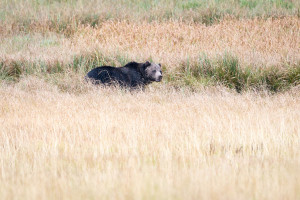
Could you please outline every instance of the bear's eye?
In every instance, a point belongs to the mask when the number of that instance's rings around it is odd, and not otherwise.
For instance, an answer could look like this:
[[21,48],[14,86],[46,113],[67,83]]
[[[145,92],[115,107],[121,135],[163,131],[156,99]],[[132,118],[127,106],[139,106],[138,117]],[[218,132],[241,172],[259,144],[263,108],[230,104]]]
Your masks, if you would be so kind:
[[156,71],[157,70],[153,70],[152,73],[155,73]]

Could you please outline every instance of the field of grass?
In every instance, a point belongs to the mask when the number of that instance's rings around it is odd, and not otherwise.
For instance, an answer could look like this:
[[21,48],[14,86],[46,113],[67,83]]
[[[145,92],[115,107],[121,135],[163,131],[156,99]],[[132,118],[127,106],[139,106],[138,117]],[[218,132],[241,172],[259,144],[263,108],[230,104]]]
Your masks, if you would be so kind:
[[[184,0],[124,0],[116,2],[109,0],[1,0],[0,5],[0,199],[300,199],[300,2],[292,0]],[[87,71],[99,65],[121,66],[131,61],[143,62],[147,60],[162,64],[164,77],[162,83],[153,83],[143,91],[127,91],[123,89],[95,87],[85,82],[84,77]]]
[[175,90],[162,86],[143,92],[130,93],[116,89],[94,88],[88,85],[82,85],[82,94],[61,93],[58,88],[35,77],[31,77],[20,81],[19,84],[2,86],[0,90],[1,155],[0,160],[0,199],[159,199],[299,199],[300,195],[300,137],[299,133],[300,105],[299,93],[293,91],[283,94],[269,95],[250,92],[242,95],[220,88],[204,90],[200,93]]
[[62,73],[66,71],[75,71],[83,77],[86,72],[97,65],[123,65],[132,60],[142,62],[149,60],[162,63],[167,82],[175,85],[193,87],[199,85],[215,85],[221,83],[239,91],[251,88],[265,88],[275,91],[286,89],[298,85],[300,78],[300,20],[296,17],[286,17],[282,19],[248,19],[240,20],[228,19],[211,26],[194,23],[187,23],[175,21],[163,22],[144,22],[140,23],[123,21],[105,21],[98,27],[82,26],[71,36],[50,32],[43,33],[39,32],[10,34],[1,36],[0,59],[0,74],[3,79],[15,78],[27,74],[40,74],[44,72]]

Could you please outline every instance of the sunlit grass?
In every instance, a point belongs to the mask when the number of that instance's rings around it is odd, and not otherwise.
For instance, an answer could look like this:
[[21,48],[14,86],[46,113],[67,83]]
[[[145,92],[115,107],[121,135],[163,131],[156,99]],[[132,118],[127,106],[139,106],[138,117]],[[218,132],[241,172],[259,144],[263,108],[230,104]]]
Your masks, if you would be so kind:
[[[0,195],[1,199],[17,198],[28,199],[46,199],[59,198],[68,199],[97,198],[132,199],[150,198],[167,199],[196,199],[200,198],[225,199],[298,199],[300,194],[299,170],[300,163],[299,138],[300,100],[298,94],[292,92],[270,96],[265,94],[251,93],[237,95],[220,88],[194,93],[181,90],[174,90],[158,84],[153,85],[145,91],[131,93],[116,89],[95,88],[83,83],[77,84],[78,88],[69,88],[68,92],[59,92],[60,89],[36,77],[27,77],[14,86],[1,85],[0,118],[1,125],[0,148]],[[64,80],[68,86],[72,86],[72,78]],[[81,87],[81,93],[73,93]]]
[[[300,89],[300,6],[299,1],[271,0],[207,1],[179,0],[125,0],[119,1],[99,0],[1,0],[0,5],[0,199],[300,199]],[[149,84],[144,91],[129,91],[125,89],[96,87],[85,82],[84,76],[92,68],[103,65],[122,66],[131,61],[143,62],[147,60],[162,64],[164,78],[162,82]]]

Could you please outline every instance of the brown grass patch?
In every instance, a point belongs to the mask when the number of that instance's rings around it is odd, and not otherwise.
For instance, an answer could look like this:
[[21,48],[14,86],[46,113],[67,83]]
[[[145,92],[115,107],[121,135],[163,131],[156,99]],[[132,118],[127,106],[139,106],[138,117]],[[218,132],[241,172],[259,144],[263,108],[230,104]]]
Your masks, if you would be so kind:
[[192,61],[197,59],[200,55],[205,54],[209,57],[216,57],[228,52],[234,54],[244,63],[248,65],[258,66],[264,64],[268,66],[273,65],[279,65],[285,63],[294,63],[299,62],[300,56],[300,20],[297,18],[283,18],[285,19],[253,20],[226,20],[216,25],[208,26],[192,23],[190,24],[178,22],[156,23],[147,23],[107,22],[95,29],[87,27],[80,31],[75,35],[74,40],[80,46],[93,47],[99,51],[119,53],[134,58],[140,58],[144,59],[151,58],[164,63],[172,67],[176,67],[183,61],[189,59]]
[[[292,65],[300,62],[300,22],[299,18],[291,18],[260,20],[259,19],[249,20],[225,20],[218,24],[210,26],[192,23],[186,23],[175,21],[146,23],[148,22],[137,23],[122,21],[108,21],[104,22],[95,28],[89,27],[82,27],[70,38],[65,38],[54,33],[49,35],[31,34],[24,36],[18,36],[20,41],[16,40],[15,36],[5,37],[1,39],[0,59],[5,60],[29,60],[33,61],[40,60],[48,62],[68,62],[72,59],[74,55],[90,53],[96,51],[105,56],[111,57],[122,56],[132,60],[142,61],[149,59],[165,64],[170,69],[175,68],[188,60],[191,62],[196,61],[201,55],[205,55],[209,58],[214,58],[222,56],[225,52],[235,55],[245,66],[279,66]],[[18,49],[13,45],[19,45]],[[32,39],[26,39],[27,36]]]

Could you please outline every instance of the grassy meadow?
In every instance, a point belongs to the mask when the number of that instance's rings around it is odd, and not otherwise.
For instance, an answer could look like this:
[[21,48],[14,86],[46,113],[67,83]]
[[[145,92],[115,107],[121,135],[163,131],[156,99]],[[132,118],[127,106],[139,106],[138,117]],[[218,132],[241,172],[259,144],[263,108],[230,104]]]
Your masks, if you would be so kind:
[[[1,0],[0,5],[0,199],[300,199],[300,1],[288,0],[183,0],[124,0],[118,1],[100,0]],[[163,82],[150,84],[144,91],[129,91],[118,88],[96,87],[85,82],[84,77],[88,70],[100,65],[121,66],[131,61],[144,62],[147,60],[163,64]]]

